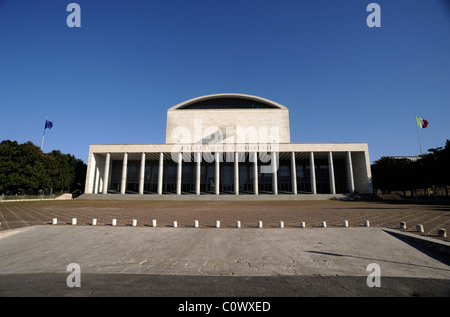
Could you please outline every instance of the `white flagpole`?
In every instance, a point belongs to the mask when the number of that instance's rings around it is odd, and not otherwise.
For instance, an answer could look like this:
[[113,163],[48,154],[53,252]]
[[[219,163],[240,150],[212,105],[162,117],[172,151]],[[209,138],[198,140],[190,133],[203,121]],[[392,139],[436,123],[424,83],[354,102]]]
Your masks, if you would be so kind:
[[44,129],[43,134],[41,146],[41,151],[43,151],[44,140],[46,127],[46,123],[48,118],[46,115],[46,121],[44,125]]
[[417,122],[417,116],[415,112],[415,117],[416,125],[418,136],[420,151],[421,155],[423,154],[422,151],[420,136],[419,129]]

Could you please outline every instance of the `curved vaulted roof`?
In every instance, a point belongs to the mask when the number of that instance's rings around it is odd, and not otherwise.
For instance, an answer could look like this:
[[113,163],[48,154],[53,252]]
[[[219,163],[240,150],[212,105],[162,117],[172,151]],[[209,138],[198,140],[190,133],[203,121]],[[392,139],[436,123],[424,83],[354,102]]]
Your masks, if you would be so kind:
[[186,110],[209,109],[281,109],[286,110],[289,108],[270,100],[252,95],[231,93],[223,93],[221,94],[217,94],[207,95],[191,99],[178,104],[175,106],[170,108],[169,110]]

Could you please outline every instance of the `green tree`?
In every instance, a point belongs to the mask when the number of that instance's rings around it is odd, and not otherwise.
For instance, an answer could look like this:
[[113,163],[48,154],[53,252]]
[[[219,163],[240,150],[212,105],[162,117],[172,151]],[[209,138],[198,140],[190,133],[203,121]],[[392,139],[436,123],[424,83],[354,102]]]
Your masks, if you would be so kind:
[[410,191],[414,193],[416,189],[425,189],[435,187],[445,188],[446,195],[448,198],[448,191],[447,186],[450,185],[450,169],[449,165],[450,159],[450,140],[447,140],[444,148],[440,147],[433,149],[429,149],[427,154],[422,155],[417,161],[413,161],[406,159],[397,159],[390,157],[384,157],[374,162],[371,167],[373,180],[374,189],[378,189],[384,192],[412,190]]
[[444,187],[447,197],[448,195],[448,190],[447,185],[450,185],[450,169],[449,165],[450,161],[450,140],[446,140],[446,143],[444,148],[441,147],[429,149],[430,154],[427,155],[428,165],[427,163],[429,176],[431,179],[431,183],[439,187]]
[[84,180],[86,173],[86,164],[82,161],[69,154],[64,154],[57,150],[44,154],[39,147],[30,142],[19,144],[15,141],[5,140],[0,143],[0,192],[22,193],[31,192],[36,192],[39,190],[52,191],[71,191],[77,189],[84,190]]

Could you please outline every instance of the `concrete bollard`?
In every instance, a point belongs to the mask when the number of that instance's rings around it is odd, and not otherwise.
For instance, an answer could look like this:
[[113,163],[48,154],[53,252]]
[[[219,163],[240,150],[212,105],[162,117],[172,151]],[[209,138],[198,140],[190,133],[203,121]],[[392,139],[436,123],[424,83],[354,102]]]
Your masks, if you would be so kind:
[[97,225],[97,219],[93,218],[95,219],[92,219],[92,225],[95,226]]
[[343,223],[343,227],[348,227],[348,220],[344,220]]
[[447,229],[442,228],[438,228],[437,230],[439,238],[440,237],[445,237],[443,238],[447,237],[446,230]]
[[198,220],[194,220],[194,227],[197,228],[199,227],[199,221]]
[[53,218],[52,223],[54,225],[58,224],[57,223],[57,218]]
[[152,222],[152,227],[156,227],[157,226],[157,222],[156,219],[153,219]]
[[327,227],[326,222],[327,221],[322,221],[321,225],[322,223],[322,227],[326,228]]
[[365,220],[364,223],[364,227],[370,227],[370,223],[369,220]]
[[300,225],[301,228],[305,228],[306,227],[306,223],[305,222],[301,222]]
[[424,228],[423,225],[419,224],[417,224],[416,227],[416,231],[419,232],[423,233],[424,232]]
[[215,227],[218,228],[220,228],[220,221],[217,220],[216,223]]
[[137,226],[137,221],[138,220],[134,219],[132,221],[132,226],[135,227]]
[[77,218],[72,218],[72,225],[76,225],[77,223]]
[[400,229],[406,229],[406,222],[400,222]]
[[112,219],[112,226],[116,226],[117,222],[117,219]]
[[173,227],[176,228],[177,228],[177,221],[173,221]]
[[279,227],[282,228],[284,228],[284,222],[282,221],[279,222]]
[[258,221],[258,228],[262,228],[263,226],[262,221]]
[[236,228],[241,228],[241,222],[240,221],[236,221]]

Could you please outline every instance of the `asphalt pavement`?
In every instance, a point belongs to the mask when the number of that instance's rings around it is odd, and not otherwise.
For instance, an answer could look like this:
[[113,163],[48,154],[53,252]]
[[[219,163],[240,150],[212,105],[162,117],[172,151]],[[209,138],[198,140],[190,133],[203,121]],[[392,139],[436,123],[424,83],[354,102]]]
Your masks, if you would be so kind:
[[[44,225],[4,231],[0,235],[0,296],[83,296],[214,297],[221,296],[242,297],[352,296],[450,296],[450,263],[448,255],[427,249],[416,243],[405,241],[380,228],[318,228],[290,229],[168,228],[97,226]],[[69,281],[79,281],[79,287],[69,285]],[[67,268],[71,264],[75,264],[79,271]]]

